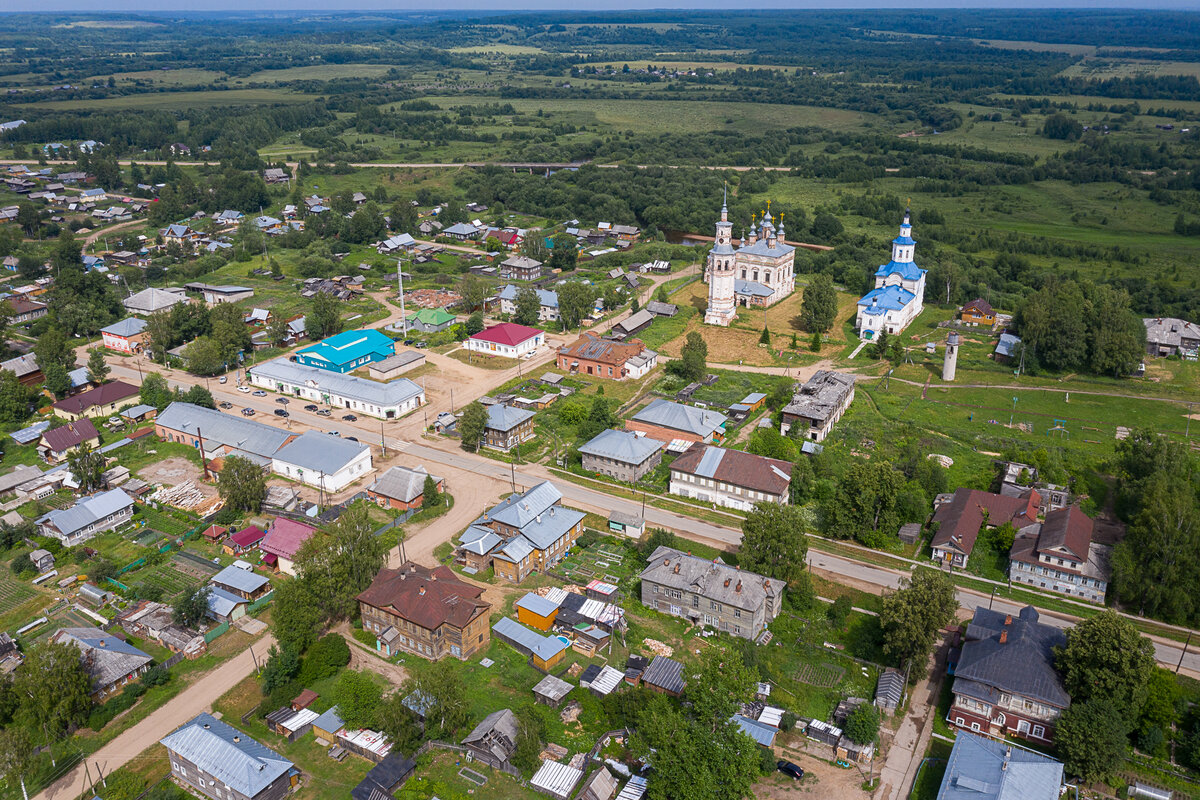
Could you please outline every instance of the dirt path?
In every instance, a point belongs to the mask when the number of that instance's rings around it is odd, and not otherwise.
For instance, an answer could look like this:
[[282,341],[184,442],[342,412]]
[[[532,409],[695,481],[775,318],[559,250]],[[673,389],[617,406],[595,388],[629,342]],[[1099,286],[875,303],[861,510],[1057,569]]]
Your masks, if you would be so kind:
[[907,798],[918,769],[931,737],[941,683],[945,678],[945,647],[940,647],[931,658],[928,667],[929,677],[924,679],[912,690],[909,708],[888,750],[886,760],[882,768],[879,787],[874,796],[874,800],[899,800]]
[[137,226],[145,226],[148,222],[144,219],[136,219],[93,231],[86,236],[83,242],[83,248],[87,248],[100,239],[114,232],[124,229]]
[[348,623],[342,622],[334,630],[345,638],[349,645],[351,657],[349,665],[350,669],[372,671],[387,679],[392,686],[400,686],[408,679],[409,675],[403,667],[380,658],[368,647],[354,638],[353,633]]
[[[231,688],[254,671],[255,665],[250,648],[247,649],[201,677],[180,694],[101,748],[86,760],[93,778],[99,766],[105,776],[127,763],[197,714],[211,710],[212,704]],[[83,762],[64,777],[37,795],[33,800],[66,800],[79,797],[89,787]],[[268,634],[250,645],[261,658],[276,641]]]

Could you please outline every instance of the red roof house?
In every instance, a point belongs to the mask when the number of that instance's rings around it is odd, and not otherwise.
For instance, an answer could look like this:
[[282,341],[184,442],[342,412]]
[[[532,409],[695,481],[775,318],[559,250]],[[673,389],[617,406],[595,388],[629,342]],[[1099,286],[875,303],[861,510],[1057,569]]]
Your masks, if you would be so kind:
[[259,548],[269,557],[273,556],[279,570],[290,575],[295,575],[294,568],[295,557],[302,544],[317,531],[314,527],[283,517],[277,517],[271,524]]
[[538,346],[545,344],[545,334],[542,330],[513,323],[501,323],[490,327],[470,337],[467,342],[468,349],[478,352],[514,358],[534,352]]
[[85,417],[67,425],[52,429],[44,432],[38,445],[39,454],[48,462],[52,464],[59,463],[65,460],[68,453],[86,441],[94,447],[99,447],[99,438],[97,430],[91,420]]
[[256,526],[250,526],[228,537],[224,545],[225,551],[232,555],[240,555],[259,545],[266,533]]
[[1030,489],[1023,492],[1017,497],[1004,496],[979,490],[961,488],[956,490],[951,501],[939,506],[932,520],[938,527],[931,540],[931,548],[935,560],[961,567],[965,567],[981,529],[999,527],[1010,522],[1018,529],[1036,521],[1041,498],[1036,490]]

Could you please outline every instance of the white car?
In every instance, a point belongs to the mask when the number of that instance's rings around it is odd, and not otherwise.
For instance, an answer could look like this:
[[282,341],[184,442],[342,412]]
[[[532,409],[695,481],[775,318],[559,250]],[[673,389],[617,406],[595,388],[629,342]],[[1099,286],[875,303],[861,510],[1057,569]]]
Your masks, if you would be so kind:
[[250,393],[251,389],[246,386],[238,386],[237,391],[244,393]]
[[220,376],[219,381],[220,384],[224,384],[227,383],[227,377],[225,376]]

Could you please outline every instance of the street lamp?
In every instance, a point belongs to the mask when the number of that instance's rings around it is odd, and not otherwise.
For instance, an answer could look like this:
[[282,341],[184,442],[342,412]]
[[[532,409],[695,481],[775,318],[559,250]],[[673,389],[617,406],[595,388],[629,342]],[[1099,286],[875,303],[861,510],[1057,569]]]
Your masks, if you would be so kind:
[[1015,408],[1018,401],[1018,396],[1013,395],[1012,399],[1013,403],[1013,408],[1010,414],[1010,423],[1009,427],[1011,428],[1013,424],[1015,413]]

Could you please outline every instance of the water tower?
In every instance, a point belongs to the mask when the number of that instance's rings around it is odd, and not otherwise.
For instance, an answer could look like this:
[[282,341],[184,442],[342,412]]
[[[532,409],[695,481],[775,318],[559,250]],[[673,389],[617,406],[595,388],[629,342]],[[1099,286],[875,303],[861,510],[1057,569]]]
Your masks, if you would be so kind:
[[948,382],[952,382],[955,378],[957,357],[960,341],[959,335],[955,332],[950,332],[946,344],[942,374],[943,381]]

